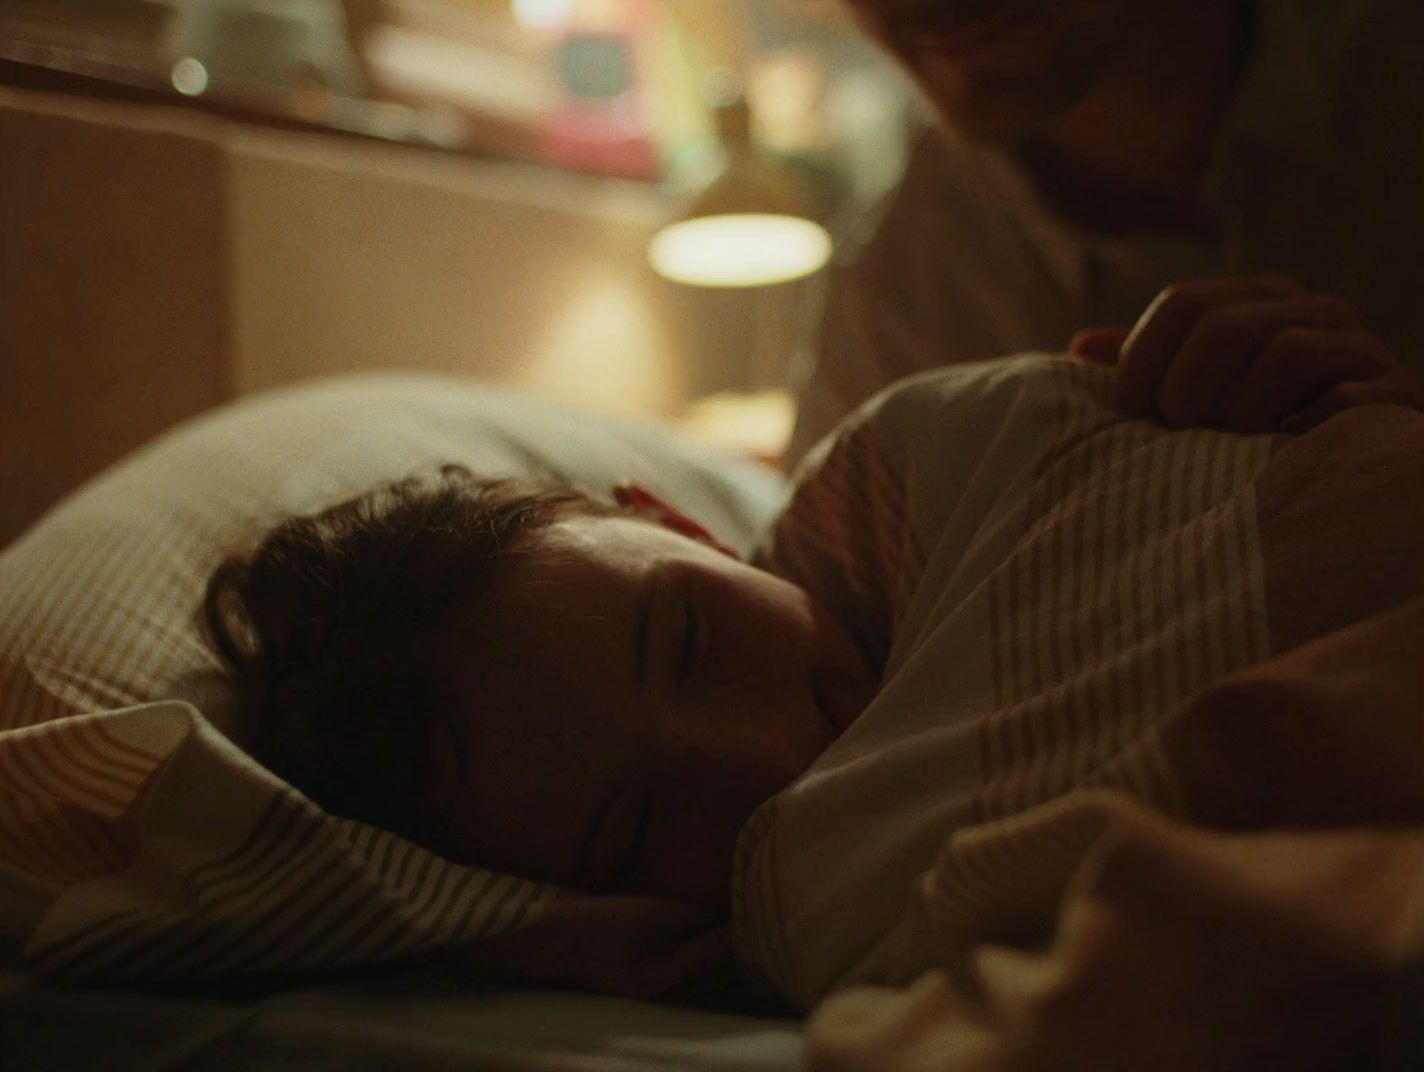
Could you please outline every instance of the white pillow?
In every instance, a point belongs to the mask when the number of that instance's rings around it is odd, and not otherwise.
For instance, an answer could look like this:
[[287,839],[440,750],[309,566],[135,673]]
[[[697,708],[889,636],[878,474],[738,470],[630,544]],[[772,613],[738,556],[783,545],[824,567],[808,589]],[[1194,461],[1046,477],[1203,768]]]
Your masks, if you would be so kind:
[[622,424],[562,410],[544,402],[438,377],[365,375],[299,386],[239,403],[180,427],[83,487],[0,555],[0,935],[20,943],[40,967],[69,975],[160,976],[259,971],[393,957],[506,929],[537,913],[545,887],[447,863],[393,836],[327,815],[239,752],[216,730],[231,731],[234,703],[230,682],[199,627],[197,612],[206,578],[225,554],[289,513],[310,511],[378,484],[453,461],[483,476],[550,474],[603,494],[619,479],[638,479],[744,550],[783,500],[782,480],[766,468],[687,445],[663,427]]

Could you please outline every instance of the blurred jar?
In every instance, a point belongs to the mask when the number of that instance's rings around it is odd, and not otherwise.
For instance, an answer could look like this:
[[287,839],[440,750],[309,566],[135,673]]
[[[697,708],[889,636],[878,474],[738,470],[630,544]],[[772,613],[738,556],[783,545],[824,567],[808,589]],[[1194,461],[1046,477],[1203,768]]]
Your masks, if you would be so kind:
[[365,88],[358,60],[351,47],[341,0],[188,0],[176,8],[170,27],[168,46],[174,69],[175,88],[192,95],[208,92],[225,97],[277,97],[289,103],[304,102],[301,110],[309,111],[312,94],[362,95]]

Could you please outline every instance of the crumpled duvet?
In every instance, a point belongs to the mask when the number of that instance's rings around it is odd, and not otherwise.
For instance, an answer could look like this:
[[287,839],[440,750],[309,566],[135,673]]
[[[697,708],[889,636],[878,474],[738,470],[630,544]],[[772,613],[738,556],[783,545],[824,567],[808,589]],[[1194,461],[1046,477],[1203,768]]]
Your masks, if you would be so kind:
[[1297,439],[1166,430],[1115,415],[1104,371],[1049,358],[1028,357],[922,376],[879,397],[809,458],[791,505],[762,553],[762,562],[823,594],[886,672],[878,699],[803,778],[753,816],[739,843],[735,929],[742,962],[805,1008],[852,984],[877,984],[833,997],[812,1020],[808,1063],[831,1069],[1371,1067],[1420,1014],[1413,977],[1424,943],[1424,416],[1388,406],[1359,408]]

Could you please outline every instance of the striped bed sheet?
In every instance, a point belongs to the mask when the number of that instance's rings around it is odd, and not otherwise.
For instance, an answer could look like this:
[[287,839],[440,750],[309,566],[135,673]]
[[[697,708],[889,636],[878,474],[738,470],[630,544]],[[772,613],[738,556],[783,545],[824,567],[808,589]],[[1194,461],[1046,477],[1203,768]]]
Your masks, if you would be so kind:
[[0,740],[0,770],[6,781],[0,827],[5,862],[36,895],[51,898],[28,937],[27,958],[43,975],[68,978],[143,979],[266,974],[284,970],[389,961],[517,927],[549,897],[549,888],[495,873],[454,865],[387,832],[332,817],[252,763],[187,703],[168,701],[53,720],[13,731]]
[[248,757],[236,744],[232,689],[196,618],[203,585],[222,555],[283,515],[311,509],[416,471],[455,461],[489,477],[546,472],[604,492],[618,479],[641,479],[742,548],[780,502],[781,482],[767,471],[681,443],[659,427],[619,424],[442,377],[363,375],[292,388],[236,405],[171,433],[83,489],[0,555],[0,939],[19,948],[33,971],[62,980],[150,980],[251,975],[399,960],[437,950],[463,951],[475,940],[524,928],[544,916],[557,891],[541,883],[456,864],[388,833],[326,813]]
[[[904,984],[930,967],[966,971],[965,951],[986,938],[1042,941],[1088,848],[1116,813],[1101,796],[1183,821],[1225,798],[1224,774],[1203,777],[1167,726],[1193,698],[1325,633],[1363,622],[1424,591],[1424,418],[1389,406],[1355,411],[1299,439],[1168,429],[1122,417],[1112,408],[1110,371],[1061,358],[1030,355],[919,376],[879,396],[809,458],[759,560],[826,596],[885,669],[883,689],[859,721],[794,785],[764,806],[744,828],[738,847],[734,905],[738,953],[744,962],[800,1007],[811,1008],[832,989],[858,983]],[[1260,808],[1242,806],[1232,824],[1268,823]],[[1406,777],[1423,793],[1424,769]],[[1398,740],[1411,740],[1406,711]]]

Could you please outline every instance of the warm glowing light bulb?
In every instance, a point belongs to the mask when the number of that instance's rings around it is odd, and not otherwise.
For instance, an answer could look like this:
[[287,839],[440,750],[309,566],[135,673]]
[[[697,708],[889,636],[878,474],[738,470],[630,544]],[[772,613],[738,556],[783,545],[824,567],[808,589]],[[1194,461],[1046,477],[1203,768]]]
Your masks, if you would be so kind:
[[512,0],[512,9],[516,19],[523,25],[532,29],[552,29],[564,25],[570,18],[572,7],[572,0]]
[[669,225],[654,237],[647,252],[652,265],[661,275],[679,282],[710,287],[738,287],[767,285],[799,279],[820,269],[830,257],[833,243],[825,229],[810,220],[784,215],[745,213],[701,217]]
[[178,92],[188,96],[199,96],[207,89],[209,82],[209,74],[204,65],[194,57],[189,56],[179,59],[173,66],[170,73],[172,85]]

